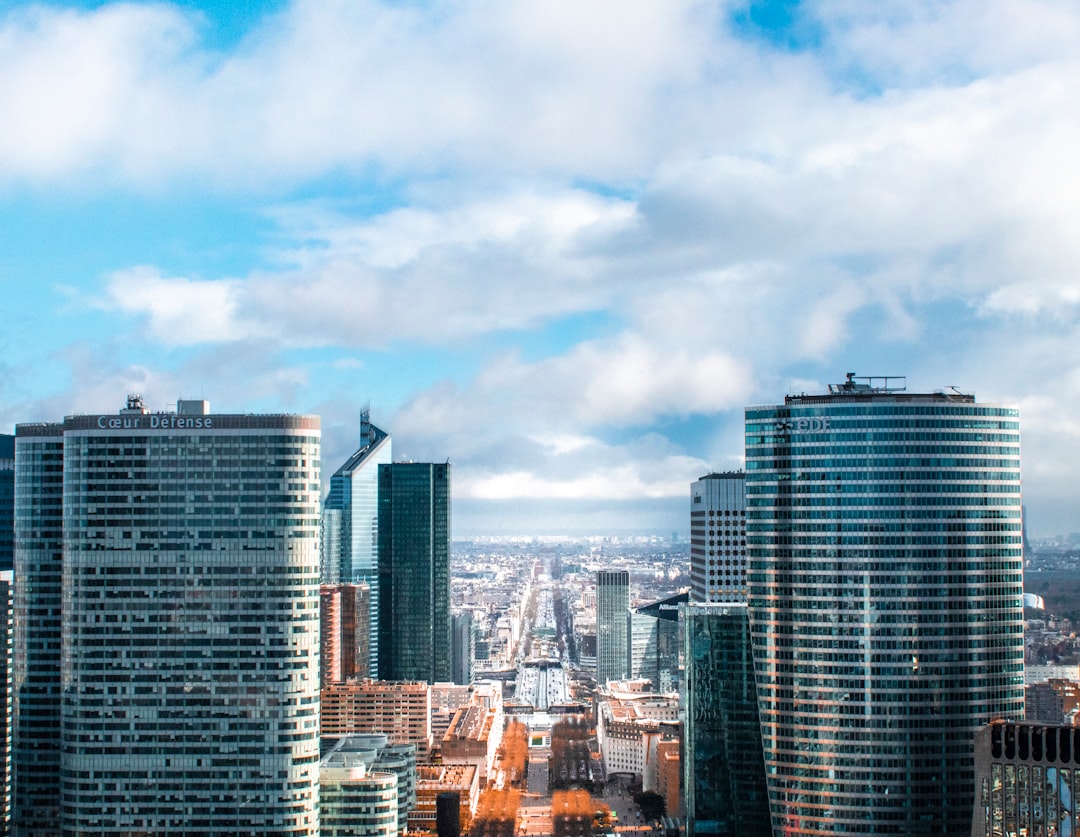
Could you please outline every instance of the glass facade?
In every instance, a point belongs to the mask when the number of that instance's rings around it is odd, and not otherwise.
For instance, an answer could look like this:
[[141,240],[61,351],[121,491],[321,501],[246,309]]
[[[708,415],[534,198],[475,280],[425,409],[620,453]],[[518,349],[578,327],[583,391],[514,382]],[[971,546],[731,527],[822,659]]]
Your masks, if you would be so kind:
[[57,835],[60,815],[60,663],[61,629],[60,619],[63,551],[63,426],[59,424],[19,425],[16,435],[15,507],[15,576],[18,580],[14,594],[13,729],[13,806],[12,833],[19,835]]
[[450,681],[451,675],[451,651],[449,599],[450,464],[412,463],[394,463],[379,466],[378,502],[379,506],[378,528],[379,606],[379,677],[383,680],[416,680],[430,683]]
[[[28,671],[58,657],[62,697],[59,714],[59,815],[60,833],[253,834],[318,835],[318,622],[319,422],[315,417],[151,414],[130,405],[120,416],[78,416],[65,420],[61,441],[62,485],[36,452],[46,447],[20,435],[18,460],[20,531],[18,566],[45,564],[59,544],[54,527],[35,551],[33,535],[40,506],[62,503],[62,583],[29,587],[21,606],[31,612],[48,602],[56,608],[38,620],[48,639],[58,638],[59,655],[50,655],[31,625],[22,637]],[[40,832],[17,810],[16,830]],[[37,707],[33,694],[20,692],[20,710]],[[35,493],[47,496],[47,503],[33,503]],[[24,776],[16,760],[16,788]]]
[[0,433],[0,571],[12,570],[14,565],[14,480],[15,436]]
[[827,395],[787,397],[784,405],[746,409],[746,483],[749,605],[765,761],[775,834],[969,834],[975,789],[972,751],[975,732],[991,719],[1024,717],[1022,584],[1023,576],[1019,418],[1014,408],[976,404],[972,396],[948,393],[920,395],[848,384]]
[[747,609],[745,604],[691,603],[682,607],[686,669],[682,700],[685,713],[684,740],[684,780],[687,836],[714,835],[721,837],[770,834],[770,818],[763,763]]
[[610,680],[626,680],[629,675],[629,634],[628,621],[629,597],[629,572],[624,570],[600,570],[596,575],[597,684],[602,687]]
[[361,416],[361,446],[332,476],[323,514],[323,563],[320,580],[325,584],[350,583],[366,583],[370,590],[369,652],[370,656],[368,674],[374,678],[378,673],[378,610],[379,606],[378,583],[378,514],[379,466],[391,464],[392,440],[388,434],[370,423],[366,410]]

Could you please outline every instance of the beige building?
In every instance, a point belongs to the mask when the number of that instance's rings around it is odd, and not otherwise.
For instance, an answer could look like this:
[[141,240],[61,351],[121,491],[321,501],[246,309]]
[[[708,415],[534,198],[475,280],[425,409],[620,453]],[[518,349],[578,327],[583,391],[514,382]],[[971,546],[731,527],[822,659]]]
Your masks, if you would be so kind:
[[418,762],[427,761],[432,747],[430,693],[430,685],[421,681],[377,681],[366,678],[339,683],[330,683],[322,689],[321,736],[339,736],[376,733],[386,735],[391,743],[400,744],[410,743],[416,745]]

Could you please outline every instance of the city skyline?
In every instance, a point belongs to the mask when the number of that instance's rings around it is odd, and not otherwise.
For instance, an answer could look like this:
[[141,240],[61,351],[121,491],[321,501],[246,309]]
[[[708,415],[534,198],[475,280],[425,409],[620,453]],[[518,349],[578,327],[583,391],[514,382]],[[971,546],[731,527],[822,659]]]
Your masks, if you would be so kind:
[[142,392],[150,410],[169,410],[178,398],[213,398],[215,411],[321,414],[324,482],[355,448],[361,410],[394,435],[396,457],[455,464],[455,535],[686,531],[687,485],[706,474],[742,466],[742,410],[859,375],[906,374],[912,392],[951,388],[1020,407],[1025,443],[1024,498],[1033,537],[1080,530],[1072,499],[1072,465],[1080,455],[1080,368],[1077,359],[1080,250],[1070,234],[1080,211],[1073,155],[1080,111],[1072,90],[1080,12],[1067,2],[849,4],[828,2],[523,4],[331,3],[101,3],[85,1],[17,5],[0,15],[0,196],[0,286],[5,292],[0,428],[97,410],[121,393]]

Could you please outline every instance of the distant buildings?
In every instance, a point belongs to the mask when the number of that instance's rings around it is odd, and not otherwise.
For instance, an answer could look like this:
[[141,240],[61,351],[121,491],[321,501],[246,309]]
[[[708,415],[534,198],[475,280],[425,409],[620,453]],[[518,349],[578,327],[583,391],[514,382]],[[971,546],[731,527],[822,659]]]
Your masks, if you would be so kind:
[[370,592],[369,637],[369,666],[366,675],[378,676],[378,609],[379,605],[378,574],[378,514],[379,466],[391,464],[392,442],[391,436],[371,423],[368,410],[361,413],[360,446],[331,477],[329,491],[324,504],[321,529],[322,543],[321,582],[325,584],[350,583],[367,583]]
[[318,417],[274,415],[211,415],[205,401],[180,401],[176,413],[150,413],[134,395],[119,414],[72,416],[57,424],[17,426],[16,623],[15,833],[318,834],[318,534],[320,433]]
[[450,464],[410,463],[381,464],[378,472],[379,678],[383,680],[423,680],[429,683],[451,680],[449,588],[450,500]]
[[624,570],[601,570],[596,573],[596,634],[597,684],[602,687],[610,680],[625,680],[628,676],[628,641],[629,573]]
[[691,600],[699,602],[738,602],[746,600],[746,512],[745,473],[741,472],[711,473],[691,484],[691,563]]
[[746,492],[750,622],[774,834],[968,834],[975,784],[972,760],[974,732],[993,718],[1022,719],[1024,704],[1020,458],[1018,410],[976,403],[973,396],[957,393],[908,394],[891,379],[858,380],[851,376],[826,394],[789,396],[782,405],[746,408]]
[[467,685],[472,682],[475,657],[475,637],[472,614],[466,610],[451,615],[451,680],[457,684]]
[[609,681],[606,690],[601,692],[597,712],[597,738],[606,776],[622,775],[640,781],[643,790],[657,792],[661,784],[661,766],[667,763],[661,759],[661,744],[679,741],[679,703],[677,695],[658,695],[648,690],[646,681]]

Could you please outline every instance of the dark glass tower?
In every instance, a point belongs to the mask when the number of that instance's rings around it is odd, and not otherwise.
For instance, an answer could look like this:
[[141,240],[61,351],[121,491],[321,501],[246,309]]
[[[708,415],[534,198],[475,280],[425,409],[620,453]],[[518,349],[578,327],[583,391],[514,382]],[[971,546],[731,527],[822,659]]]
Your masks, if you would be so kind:
[[63,538],[63,424],[36,424],[17,426],[16,455],[15,575],[18,579],[14,595],[13,738],[13,834],[20,835],[59,834],[60,804],[60,671]]
[[629,678],[629,625],[628,620],[629,598],[629,573],[625,570],[599,570],[596,575],[597,684],[602,687],[610,680],[623,680]]
[[682,701],[685,708],[684,777],[688,837],[734,837],[770,834],[770,817],[763,762],[747,608],[744,603],[689,603],[681,608],[685,642],[685,678]]
[[449,681],[451,676],[451,649],[449,599],[450,487],[450,464],[393,463],[379,466],[378,473],[379,678],[385,680]]
[[976,731],[993,718],[1024,718],[1023,576],[1019,417],[1016,408],[975,403],[974,396],[957,393],[908,394],[895,380],[850,378],[825,394],[789,396],[782,405],[746,409],[746,483],[749,605],[766,768],[775,834],[969,834],[974,793],[973,742]]
[[14,561],[14,513],[15,439],[13,435],[0,434],[0,571],[13,569]]

